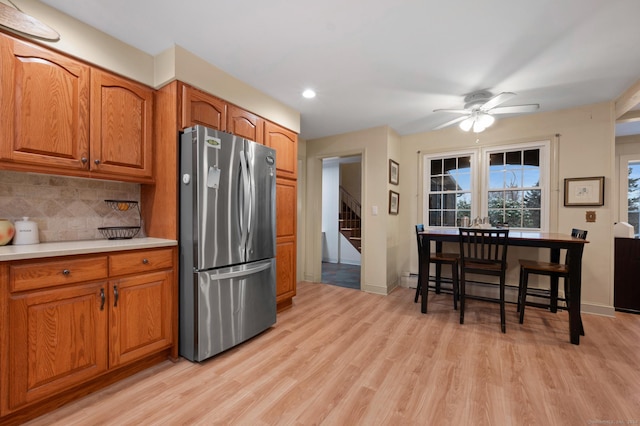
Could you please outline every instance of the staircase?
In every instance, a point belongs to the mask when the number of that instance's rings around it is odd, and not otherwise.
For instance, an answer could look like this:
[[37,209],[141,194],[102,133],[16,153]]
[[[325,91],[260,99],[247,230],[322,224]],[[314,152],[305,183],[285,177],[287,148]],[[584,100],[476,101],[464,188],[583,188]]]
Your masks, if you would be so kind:
[[350,194],[340,185],[340,201],[339,224],[340,233],[345,237],[358,252],[361,252],[361,203]]

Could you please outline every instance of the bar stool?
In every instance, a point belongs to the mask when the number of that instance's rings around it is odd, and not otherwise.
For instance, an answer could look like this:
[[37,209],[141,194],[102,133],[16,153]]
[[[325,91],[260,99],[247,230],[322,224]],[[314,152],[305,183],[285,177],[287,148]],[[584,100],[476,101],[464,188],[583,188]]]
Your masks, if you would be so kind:
[[466,277],[467,273],[486,275],[499,277],[499,297],[496,301],[500,303],[501,331],[506,333],[505,308],[505,287],[507,263],[507,247],[509,229],[489,229],[459,228],[460,260],[460,324],[464,324],[464,316],[466,292]]
[[[436,277],[429,276],[429,271],[425,269],[422,261],[424,248],[422,244],[422,239],[419,233],[424,231],[424,224],[415,225],[418,250],[419,262],[418,282],[414,299],[414,303],[418,302],[421,291],[421,286],[423,275],[427,273],[427,286],[430,281],[436,282],[436,286],[429,286],[429,288],[439,288],[441,283],[452,283],[452,288],[454,309],[457,309],[457,303],[459,296],[458,262],[459,256],[457,253],[438,252],[433,253],[429,253],[429,262],[436,264]],[[446,265],[451,265],[452,270],[452,274],[451,278],[445,277],[441,277],[440,271],[443,264]],[[425,248],[429,250],[430,248]]]
[[[568,310],[572,308],[569,305],[569,253],[567,253],[564,264],[520,259],[520,278],[518,300],[518,308],[520,312],[519,322],[523,324],[527,295],[539,297],[549,298],[549,306],[542,305],[554,312],[559,300],[564,301]],[[529,274],[545,275],[555,279],[564,278],[564,298],[559,298],[557,285],[550,285],[550,289],[538,289],[531,291],[528,286]],[[586,239],[587,231],[573,228],[571,234],[575,238]],[[584,329],[580,320],[580,329],[581,335],[584,335]]]

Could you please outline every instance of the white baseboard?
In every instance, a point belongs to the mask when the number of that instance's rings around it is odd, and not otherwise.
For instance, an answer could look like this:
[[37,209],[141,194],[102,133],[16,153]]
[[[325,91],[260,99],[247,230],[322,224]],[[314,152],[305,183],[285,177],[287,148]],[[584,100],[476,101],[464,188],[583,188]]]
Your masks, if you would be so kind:
[[615,317],[615,308],[612,306],[599,305],[586,303],[581,303],[581,313],[586,314],[590,314],[611,317]]

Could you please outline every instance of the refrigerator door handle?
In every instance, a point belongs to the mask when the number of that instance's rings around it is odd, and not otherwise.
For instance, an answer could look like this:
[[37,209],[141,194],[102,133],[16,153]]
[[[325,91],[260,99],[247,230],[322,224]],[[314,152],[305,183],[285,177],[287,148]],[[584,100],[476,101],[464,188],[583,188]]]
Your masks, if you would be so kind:
[[247,173],[249,177],[249,181],[254,183],[249,185],[250,190],[249,199],[249,211],[247,225],[247,246],[248,250],[253,251],[253,218],[254,218],[256,202],[255,177],[252,173],[253,169],[247,164]]
[[[220,280],[236,278],[249,275],[255,274],[262,271],[266,270],[272,267],[271,260],[266,262],[262,262],[253,265],[249,265],[245,268],[231,271],[227,272],[212,274],[211,276],[216,280]],[[202,272],[207,272],[205,271],[199,271]]]
[[245,157],[245,152],[241,151],[239,154],[240,158],[242,182],[243,184],[243,191],[241,215],[242,219],[241,224],[241,246],[246,247],[249,231],[248,227],[250,211],[250,192],[251,194],[250,179],[248,173],[248,168],[247,161]]

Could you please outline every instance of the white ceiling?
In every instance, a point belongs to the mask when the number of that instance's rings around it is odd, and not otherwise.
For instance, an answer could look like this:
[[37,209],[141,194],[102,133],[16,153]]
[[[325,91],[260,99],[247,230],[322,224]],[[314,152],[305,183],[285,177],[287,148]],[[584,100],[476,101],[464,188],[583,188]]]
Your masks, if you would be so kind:
[[[431,112],[437,108],[462,108],[464,94],[486,88],[494,94],[508,90],[518,95],[502,106],[532,103],[540,104],[540,111],[557,110],[615,99],[640,78],[640,22],[640,0],[482,0],[270,0],[109,0],[41,0],[48,4],[152,55],[178,44],[228,73],[301,112],[301,137],[310,139],[387,124],[402,135],[427,131],[457,116],[442,112]],[[313,87],[319,95],[310,101],[301,97],[302,89]]]

